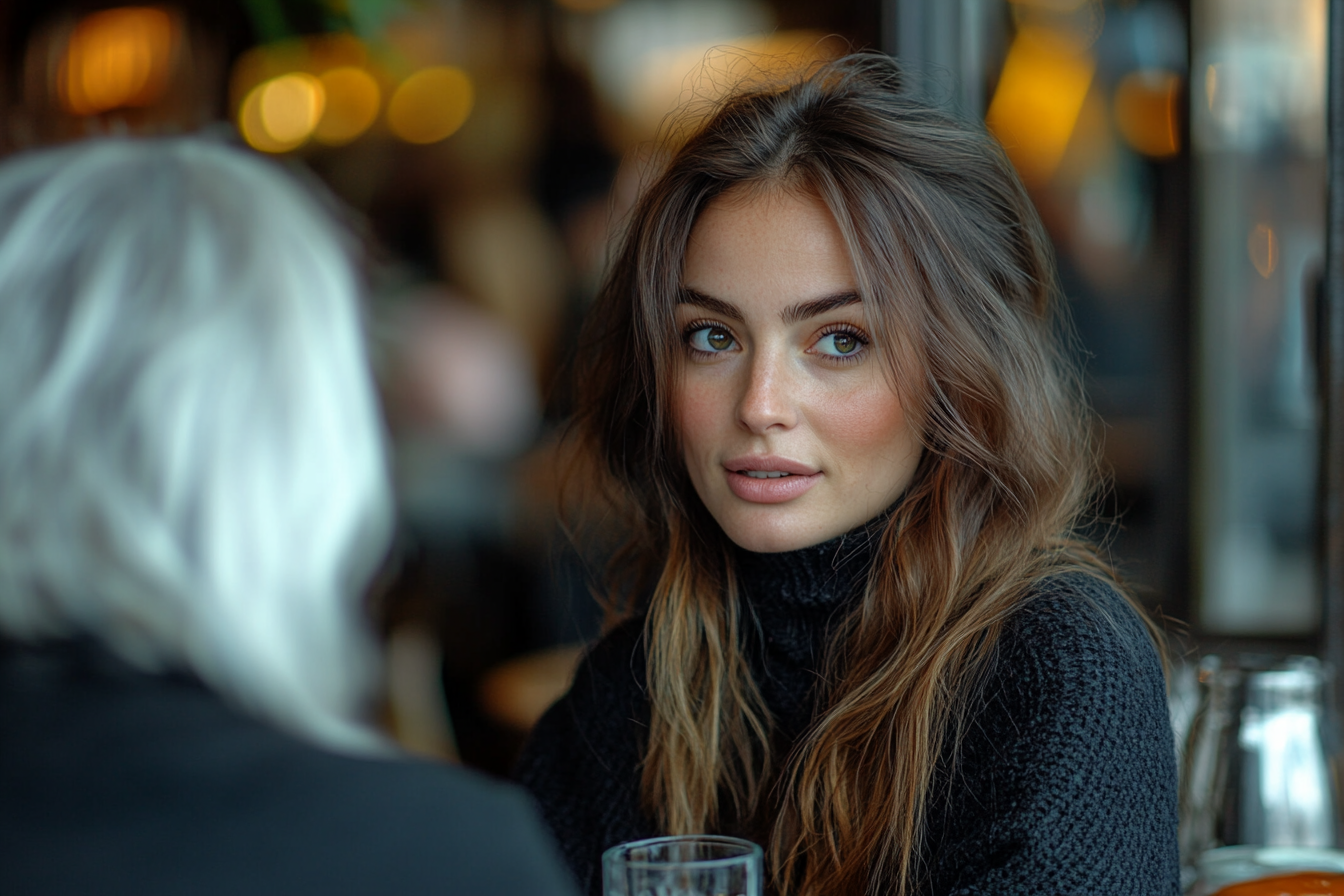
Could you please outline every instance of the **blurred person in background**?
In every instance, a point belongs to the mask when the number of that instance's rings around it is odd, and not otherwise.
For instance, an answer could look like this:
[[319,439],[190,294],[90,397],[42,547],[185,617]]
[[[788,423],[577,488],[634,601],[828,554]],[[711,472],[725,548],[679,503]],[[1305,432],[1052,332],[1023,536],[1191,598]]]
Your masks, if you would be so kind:
[[628,539],[610,567],[608,631],[587,653],[568,694],[541,719],[518,765],[585,888],[600,893],[600,853],[616,843],[662,834],[725,833],[763,843],[775,893],[1175,896],[1179,891],[1175,757],[1157,634],[1096,549],[1077,534],[1098,481],[1083,392],[1061,346],[1054,261],[1040,221],[1003,151],[982,129],[910,99],[890,58],[862,54],[825,65],[791,84],[740,89],[680,148],[636,204],[577,351],[576,432],[628,520]]
[[571,893],[573,888],[526,795],[466,771],[406,759],[362,719],[376,676],[376,655],[360,620],[359,597],[387,548],[392,515],[379,413],[367,368],[355,277],[340,232],[317,201],[270,164],[217,144],[181,139],[96,141],[12,158],[0,166],[0,822],[0,891],[7,893]]

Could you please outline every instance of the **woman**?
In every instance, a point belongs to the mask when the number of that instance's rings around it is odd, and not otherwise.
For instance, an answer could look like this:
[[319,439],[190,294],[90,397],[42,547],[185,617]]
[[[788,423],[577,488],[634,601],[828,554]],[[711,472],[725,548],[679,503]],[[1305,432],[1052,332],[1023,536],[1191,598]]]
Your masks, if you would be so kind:
[[366,365],[355,278],[339,233],[316,202],[280,170],[243,152],[194,140],[91,142],[10,159],[0,166],[0,732],[0,891],[7,893],[568,893],[572,887],[525,796],[470,774],[400,757],[363,719],[376,664],[359,618],[358,598],[388,545],[390,502],[378,412]]
[[999,147],[982,132],[905,97],[893,62],[863,54],[826,65],[793,85],[735,94],[681,148],[640,199],[594,308],[580,352],[578,430],[630,511],[629,539],[613,563],[613,626],[589,652],[570,692],[540,723],[519,765],[581,881],[597,893],[600,851],[620,841],[664,833],[712,831],[745,835],[765,844],[774,890],[789,894],[1177,894],[1175,762],[1155,634],[1075,527],[1096,484],[1086,407],[1059,345],[1051,253],[1037,216]]

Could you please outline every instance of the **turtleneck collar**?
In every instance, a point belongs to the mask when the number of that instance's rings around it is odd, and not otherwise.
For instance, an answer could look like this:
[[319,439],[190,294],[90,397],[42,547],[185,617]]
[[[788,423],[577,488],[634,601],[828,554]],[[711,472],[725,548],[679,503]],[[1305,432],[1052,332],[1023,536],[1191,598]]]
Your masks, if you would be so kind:
[[793,551],[774,553],[757,553],[735,548],[733,554],[745,615],[745,645],[756,681],[775,722],[777,735],[785,746],[792,743],[812,717],[817,684],[829,637],[861,594],[889,514],[883,514],[863,526],[823,543]]
[[868,573],[887,518],[885,513],[870,522],[826,542],[792,551],[773,553],[757,553],[734,547],[734,560],[744,595],[754,609],[767,608],[832,611],[845,604],[860,591]]

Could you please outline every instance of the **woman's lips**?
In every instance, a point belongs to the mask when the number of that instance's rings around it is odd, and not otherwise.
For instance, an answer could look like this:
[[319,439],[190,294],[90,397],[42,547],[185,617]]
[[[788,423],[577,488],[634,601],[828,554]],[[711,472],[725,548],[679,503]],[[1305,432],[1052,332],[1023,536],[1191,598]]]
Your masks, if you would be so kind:
[[735,496],[744,501],[766,504],[782,503],[798,497],[810,489],[820,478],[822,474],[798,463],[781,459],[770,458],[731,461],[725,465],[728,485]]

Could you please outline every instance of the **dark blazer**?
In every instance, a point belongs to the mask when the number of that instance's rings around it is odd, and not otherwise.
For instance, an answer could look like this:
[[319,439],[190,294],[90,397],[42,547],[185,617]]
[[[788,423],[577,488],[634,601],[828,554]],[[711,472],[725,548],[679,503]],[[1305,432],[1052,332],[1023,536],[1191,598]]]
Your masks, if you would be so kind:
[[404,758],[355,758],[324,751],[237,711],[190,676],[138,673],[89,642],[36,649],[0,643],[0,894],[265,894],[555,894],[572,896],[574,888],[528,797],[518,790],[467,771]]

